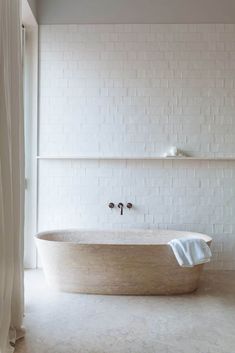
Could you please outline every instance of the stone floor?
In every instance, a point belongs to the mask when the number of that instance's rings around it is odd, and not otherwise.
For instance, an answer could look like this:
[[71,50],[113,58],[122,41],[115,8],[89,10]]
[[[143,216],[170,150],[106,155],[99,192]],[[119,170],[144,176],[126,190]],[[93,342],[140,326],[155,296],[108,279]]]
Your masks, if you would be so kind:
[[162,297],[106,296],[57,293],[47,287],[42,272],[37,270],[26,271],[26,300],[25,325],[27,332],[26,338],[18,342],[16,353],[235,353],[235,271],[205,271],[200,288],[196,293],[190,295]]

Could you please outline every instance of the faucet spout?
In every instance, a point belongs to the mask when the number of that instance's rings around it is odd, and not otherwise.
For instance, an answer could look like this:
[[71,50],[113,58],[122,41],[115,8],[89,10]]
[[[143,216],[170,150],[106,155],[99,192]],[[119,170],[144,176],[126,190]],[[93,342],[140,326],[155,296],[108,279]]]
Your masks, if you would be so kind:
[[123,207],[124,207],[123,203],[119,203],[118,206],[119,209],[120,207],[120,215],[123,215]]

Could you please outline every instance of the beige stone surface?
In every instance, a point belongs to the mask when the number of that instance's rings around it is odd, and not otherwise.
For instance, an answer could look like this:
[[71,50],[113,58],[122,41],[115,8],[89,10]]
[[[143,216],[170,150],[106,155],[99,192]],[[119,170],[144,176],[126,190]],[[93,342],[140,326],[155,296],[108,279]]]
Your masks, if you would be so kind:
[[27,331],[26,337],[17,344],[16,353],[235,353],[235,271],[204,271],[199,290],[192,294],[172,296],[114,296],[92,295],[66,293],[53,291],[47,287],[42,271],[26,271],[26,306],[24,323]]
[[107,231],[88,231],[76,230],[72,231],[67,230],[41,233],[36,238],[37,245],[47,280],[52,287],[62,291],[97,294],[134,295],[161,295],[189,293],[198,288],[199,280],[204,265],[199,265],[192,268],[183,268],[179,266],[171,248],[167,243],[173,238],[194,236],[202,238],[210,244],[211,238],[205,235],[197,233],[168,230],[149,230]]

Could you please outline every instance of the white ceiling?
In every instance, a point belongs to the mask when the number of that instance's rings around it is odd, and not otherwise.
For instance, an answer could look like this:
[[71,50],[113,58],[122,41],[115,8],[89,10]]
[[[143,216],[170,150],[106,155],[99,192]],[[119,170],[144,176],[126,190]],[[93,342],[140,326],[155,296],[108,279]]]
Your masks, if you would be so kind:
[[93,23],[235,23],[235,0],[37,0],[37,8],[39,23],[44,24]]

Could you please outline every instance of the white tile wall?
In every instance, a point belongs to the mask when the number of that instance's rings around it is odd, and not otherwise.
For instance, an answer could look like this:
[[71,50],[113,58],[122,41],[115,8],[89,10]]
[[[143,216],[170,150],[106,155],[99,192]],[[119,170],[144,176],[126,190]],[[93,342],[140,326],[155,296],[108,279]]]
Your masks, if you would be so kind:
[[[222,25],[82,25],[40,26],[40,155],[132,155],[145,156],[162,154],[170,145],[175,145],[192,155],[203,156],[235,156],[235,25]],[[163,227],[201,231],[214,236],[214,268],[235,269],[235,162],[159,161],[114,161],[40,161],[39,186],[39,229],[70,227],[129,228],[146,228]],[[111,201],[133,202],[135,209],[126,211],[123,217],[119,216],[118,210],[109,210],[106,204]]]

